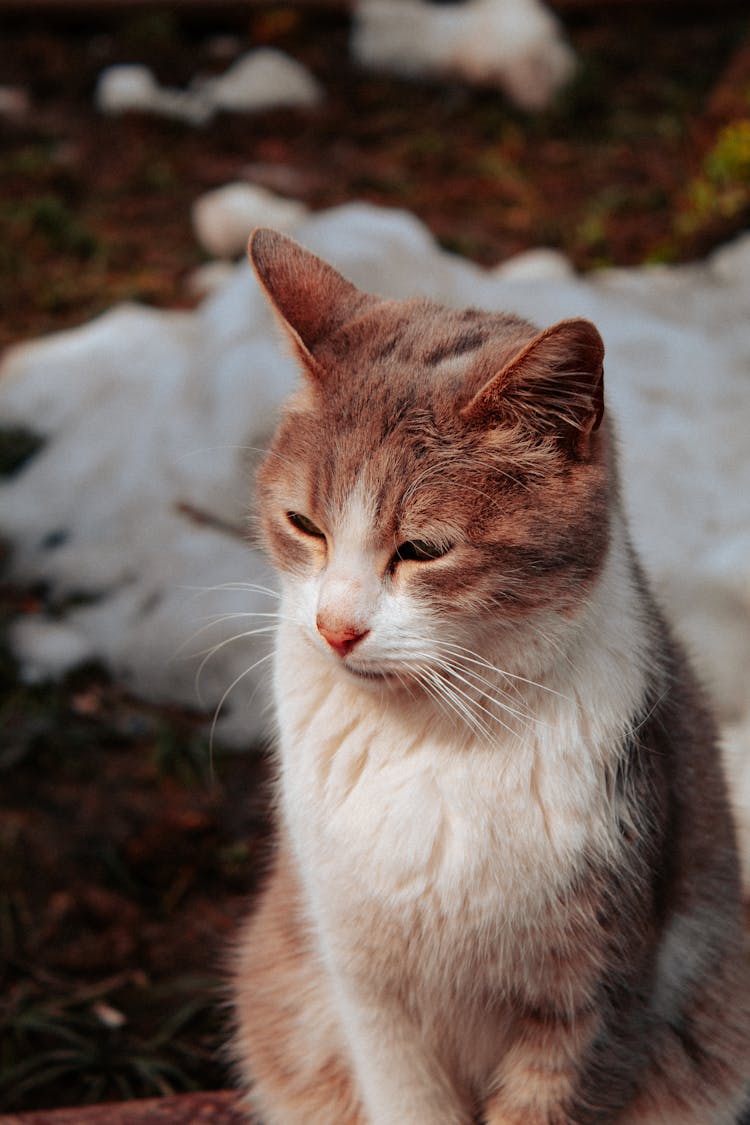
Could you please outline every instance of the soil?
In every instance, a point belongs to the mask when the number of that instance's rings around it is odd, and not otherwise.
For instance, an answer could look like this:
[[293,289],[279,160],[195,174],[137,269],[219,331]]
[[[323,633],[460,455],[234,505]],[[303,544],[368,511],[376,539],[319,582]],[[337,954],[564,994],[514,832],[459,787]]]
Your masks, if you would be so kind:
[[[28,94],[29,110],[1,121],[0,272],[0,346],[79,323],[126,298],[170,307],[191,305],[189,274],[204,258],[191,230],[190,205],[202,191],[247,177],[320,209],[356,197],[416,211],[444,246],[489,265],[540,243],[562,249],[580,269],[698,257],[748,224],[750,207],[750,20],[739,7],[603,4],[565,14],[566,31],[581,61],[577,79],[550,110],[528,118],[491,90],[472,90],[456,82],[409,83],[361,73],[348,61],[346,13],[278,5],[230,21],[182,19],[162,9],[96,22],[9,20],[0,43],[0,74]],[[198,718],[132,701],[97,668],[83,669],[59,685],[24,685],[7,653],[0,660],[4,736],[0,759],[0,1109],[20,1110],[223,1085],[228,1080],[217,1046],[226,1033],[219,1004],[228,944],[263,869],[269,838],[266,759],[260,750],[210,756]],[[111,62],[145,62],[166,84],[183,85],[195,74],[220,71],[240,52],[260,43],[285,49],[312,68],[327,92],[321,107],[246,117],[225,114],[202,129],[139,115],[104,120],[92,106],[97,74]],[[45,604],[45,590],[3,590],[2,625]],[[23,455],[24,437],[4,435],[0,460],[9,472]]]

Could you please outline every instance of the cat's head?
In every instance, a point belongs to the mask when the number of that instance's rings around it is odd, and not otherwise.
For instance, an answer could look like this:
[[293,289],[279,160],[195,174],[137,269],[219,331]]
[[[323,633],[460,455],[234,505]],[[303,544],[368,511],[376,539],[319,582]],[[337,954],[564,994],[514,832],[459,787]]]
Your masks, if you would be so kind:
[[259,229],[251,239],[250,260],[303,369],[302,386],[289,401],[258,477],[259,509],[265,544],[283,578],[286,611],[319,649],[352,675],[404,677],[448,651],[479,650],[484,634],[518,639],[546,617],[574,618],[606,555],[612,482],[602,418],[602,340],[592,323],[570,319],[542,332],[515,316],[446,308],[425,300],[388,301],[360,291],[324,262],[281,234]]

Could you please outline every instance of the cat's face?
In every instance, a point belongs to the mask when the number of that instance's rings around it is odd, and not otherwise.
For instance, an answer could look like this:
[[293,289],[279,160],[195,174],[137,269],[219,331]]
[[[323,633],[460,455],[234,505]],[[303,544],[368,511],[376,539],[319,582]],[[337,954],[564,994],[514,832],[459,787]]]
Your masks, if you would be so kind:
[[304,637],[351,677],[429,682],[430,669],[480,652],[504,635],[515,645],[552,615],[572,617],[601,564],[607,546],[609,474],[597,429],[601,416],[601,343],[594,327],[582,321],[567,322],[543,335],[518,319],[473,311],[455,312],[424,302],[385,302],[360,293],[328,267],[283,237],[262,232],[253,239],[253,263],[298,351],[307,380],[289,403],[257,481],[264,539],[284,582],[284,616],[292,618]]

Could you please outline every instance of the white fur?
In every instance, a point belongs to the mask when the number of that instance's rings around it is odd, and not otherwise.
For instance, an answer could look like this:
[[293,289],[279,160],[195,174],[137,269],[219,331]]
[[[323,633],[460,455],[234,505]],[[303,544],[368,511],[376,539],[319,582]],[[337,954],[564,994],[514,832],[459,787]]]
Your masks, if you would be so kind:
[[[625,561],[621,529],[589,605],[577,621],[547,618],[541,625],[554,647],[523,634],[474,637],[473,651],[493,665],[517,669],[513,702],[531,718],[493,726],[490,737],[440,710],[434,699],[390,682],[363,682],[346,667],[405,671],[414,657],[439,662],[442,624],[408,598],[408,582],[390,584],[363,530],[367,504],[359,489],[340,523],[330,562],[310,578],[285,578],[276,655],[275,682],[282,760],[282,807],[323,957],[334,983],[339,1009],[372,1125],[442,1125],[469,1120],[435,1060],[443,1050],[460,1054],[463,1042],[483,1042],[476,1034],[481,1012],[470,996],[518,971],[518,935],[568,882],[586,856],[607,851],[613,838],[611,775],[623,737],[644,695],[645,646],[636,590]],[[333,583],[341,582],[347,612],[370,631],[343,663],[316,632],[315,618]],[[464,994],[453,1043],[426,1050],[435,1020],[424,999],[456,987]],[[372,957],[383,960],[383,980],[392,975],[418,994],[421,1035],[409,1034],[406,1018],[390,1004],[373,968]],[[503,1028],[493,1029],[486,1057],[462,1060],[469,1072],[491,1066]],[[368,949],[374,907],[379,932],[393,932],[394,951]],[[485,947],[482,957],[466,956],[466,947]],[[489,976],[474,979],[479,964]]]

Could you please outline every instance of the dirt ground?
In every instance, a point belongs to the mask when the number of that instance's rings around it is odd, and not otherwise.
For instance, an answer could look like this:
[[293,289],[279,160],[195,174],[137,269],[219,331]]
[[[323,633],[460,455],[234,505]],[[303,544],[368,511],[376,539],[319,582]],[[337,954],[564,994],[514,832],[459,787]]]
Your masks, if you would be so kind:
[[[181,20],[162,9],[110,21],[63,23],[26,19],[8,22],[0,39],[1,83],[20,86],[28,96],[28,111],[0,122],[0,346],[83,321],[125,298],[171,307],[191,304],[187,278],[203,257],[191,230],[190,205],[203,190],[246,177],[320,208],[357,197],[416,211],[445,247],[489,264],[540,243],[563,249],[579,268],[695,258],[746,226],[750,217],[750,19],[737,5],[599,4],[565,15],[566,30],[581,60],[576,81],[547,112],[528,118],[490,90],[471,90],[457,83],[408,83],[360,73],[347,59],[347,16],[280,5],[231,21]],[[227,945],[262,870],[268,842],[267,765],[262,753],[209,756],[200,717],[150,707],[127,698],[98,668],[83,669],[59,686],[24,684],[7,651],[0,656],[2,739],[0,746],[0,1111],[219,1086],[227,1080],[216,1046],[225,1034],[220,1004]],[[164,84],[185,84],[194,74],[220,71],[241,51],[262,43],[285,49],[310,67],[326,88],[325,102],[313,110],[221,117],[202,129],[142,116],[105,121],[92,108],[96,76],[110,62],[146,62]],[[45,590],[2,590],[2,625],[46,604]],[[33,448],[32,435],[0,433],[0,472],[14,472]]]

